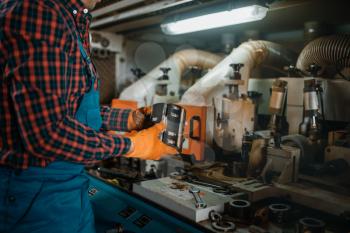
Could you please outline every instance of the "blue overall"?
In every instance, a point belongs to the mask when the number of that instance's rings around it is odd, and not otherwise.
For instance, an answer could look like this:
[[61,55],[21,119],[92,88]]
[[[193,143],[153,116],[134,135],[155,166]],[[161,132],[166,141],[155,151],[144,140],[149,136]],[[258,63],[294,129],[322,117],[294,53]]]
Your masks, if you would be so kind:
[[[10,168],[0,167],[0,233],[28,233],[32,232],[39,233],[91,233],[95,232],[93,211],[88,196],[88,180],[84,173],[84,165],[61,161],[57,161],[50,164],[45,168],[35,167],[31,167],[25,170],[15,170]],[[91,61],[86,52],[79,37],[78,43],[81,54],[89,68],[91,86],[82,98],[75,117],[80,122],[96,130],[100,129],[102,122],[99,103],[99,92],[94,89],[94,84],[97,80],[94,74]]]

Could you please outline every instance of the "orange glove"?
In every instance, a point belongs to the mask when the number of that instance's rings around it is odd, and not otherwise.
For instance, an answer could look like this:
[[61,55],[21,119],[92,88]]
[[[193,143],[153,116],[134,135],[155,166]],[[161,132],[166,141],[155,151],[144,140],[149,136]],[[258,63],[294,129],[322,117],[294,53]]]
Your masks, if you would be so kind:
[[143,126],[144,126],[145,119],[147,115],[151,115],[152,111],[152,107],[150,106],[146,107],[140,108],[130,112],[129,116],[128,117],[128,129],[129,131],[136,130],[140,130],[144,128]]
[[132,132],[125,135],[131,139],[132,145],[130,151],[126,155],[126,157],[131,157],[150,160],[158,160],[167,155],[174,155],[178,153],[175,148],[169,146],[164,143],[160,140],[159,135],[164,131],[165,127],[164,123],[158,123],[152,127],[138,132]]

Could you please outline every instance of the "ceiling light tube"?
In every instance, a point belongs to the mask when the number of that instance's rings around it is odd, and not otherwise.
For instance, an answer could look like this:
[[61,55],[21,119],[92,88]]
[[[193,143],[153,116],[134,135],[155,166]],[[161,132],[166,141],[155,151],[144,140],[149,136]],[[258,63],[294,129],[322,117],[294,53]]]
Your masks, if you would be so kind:
[[257,5],[251,5],[238,8],[216,12],[184,19],[177,20],[168,22],[161,24],[161,28],[164,33],[170,35],[175,35],[182,34],[199,31],[210,29],[223,27],[231,25],[240,24],[260,20],[264,18],[267,14],[268,8],[263,6]]

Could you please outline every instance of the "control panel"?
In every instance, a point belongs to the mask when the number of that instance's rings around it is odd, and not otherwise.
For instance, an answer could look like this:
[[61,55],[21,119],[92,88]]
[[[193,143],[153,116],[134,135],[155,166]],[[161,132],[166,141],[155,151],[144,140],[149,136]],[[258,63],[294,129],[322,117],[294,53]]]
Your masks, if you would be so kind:
[[88,192],[93,208],[95,216],[95,224],[97,233],[141,232],[145,233],[150,232],[179,232],[183,233],[187,232],[196,233],[206,231],[198,225],[194,225],[159,208],[154,206],[131,193],[127,192],[89,175],[90,185]]

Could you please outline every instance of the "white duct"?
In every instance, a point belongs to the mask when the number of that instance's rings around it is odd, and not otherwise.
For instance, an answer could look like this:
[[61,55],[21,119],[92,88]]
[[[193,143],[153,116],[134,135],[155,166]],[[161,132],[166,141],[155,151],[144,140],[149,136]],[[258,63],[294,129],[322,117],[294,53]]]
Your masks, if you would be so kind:
[[168,87],[168,93],[173,92],[177,94],[179,89],[181,76],[186,68],[192,66],[196,66],[202,69],[209,69],[213,67],[222,60],[222,57],[211,53],[199,50],[191,49],[183,50],[176,53],[149,72],[149,73],[139,80],[130,86],[125,89],[120,95],[120,99],[127,100],[133,100],[138,102],[138,106],[143,106],[151,104],[152,98],[155,93],[155,88],[158,78],[162,76],[163,74],[160,68],[165,67],[171,68],[172,69],[168,72],[170,85]]
[[232,51],[230,55],[223,60],[213,69],[209,72],[196,83],[186,91],[181,100],[181,104],[187,104],[203,106],[210,106],[212,103],[212,98],[221,94],[225,87],[224,83],[228,76],[232,75],[233,71],[229,64],[236,63],[241,63],[245,65],[241,70],[242,80],[244,80],[244,85],[240,86],[240,93],[247,93],[248,85],[248,80],[251,76],[251,71],[257,66],[261,64],[277,70],[283,72],[283,67],[291,64],[295,64],[296,56],[292,53],[284,48],[280,45],[272,42],[264,41],[250,41],[242,44],[237,48]]

